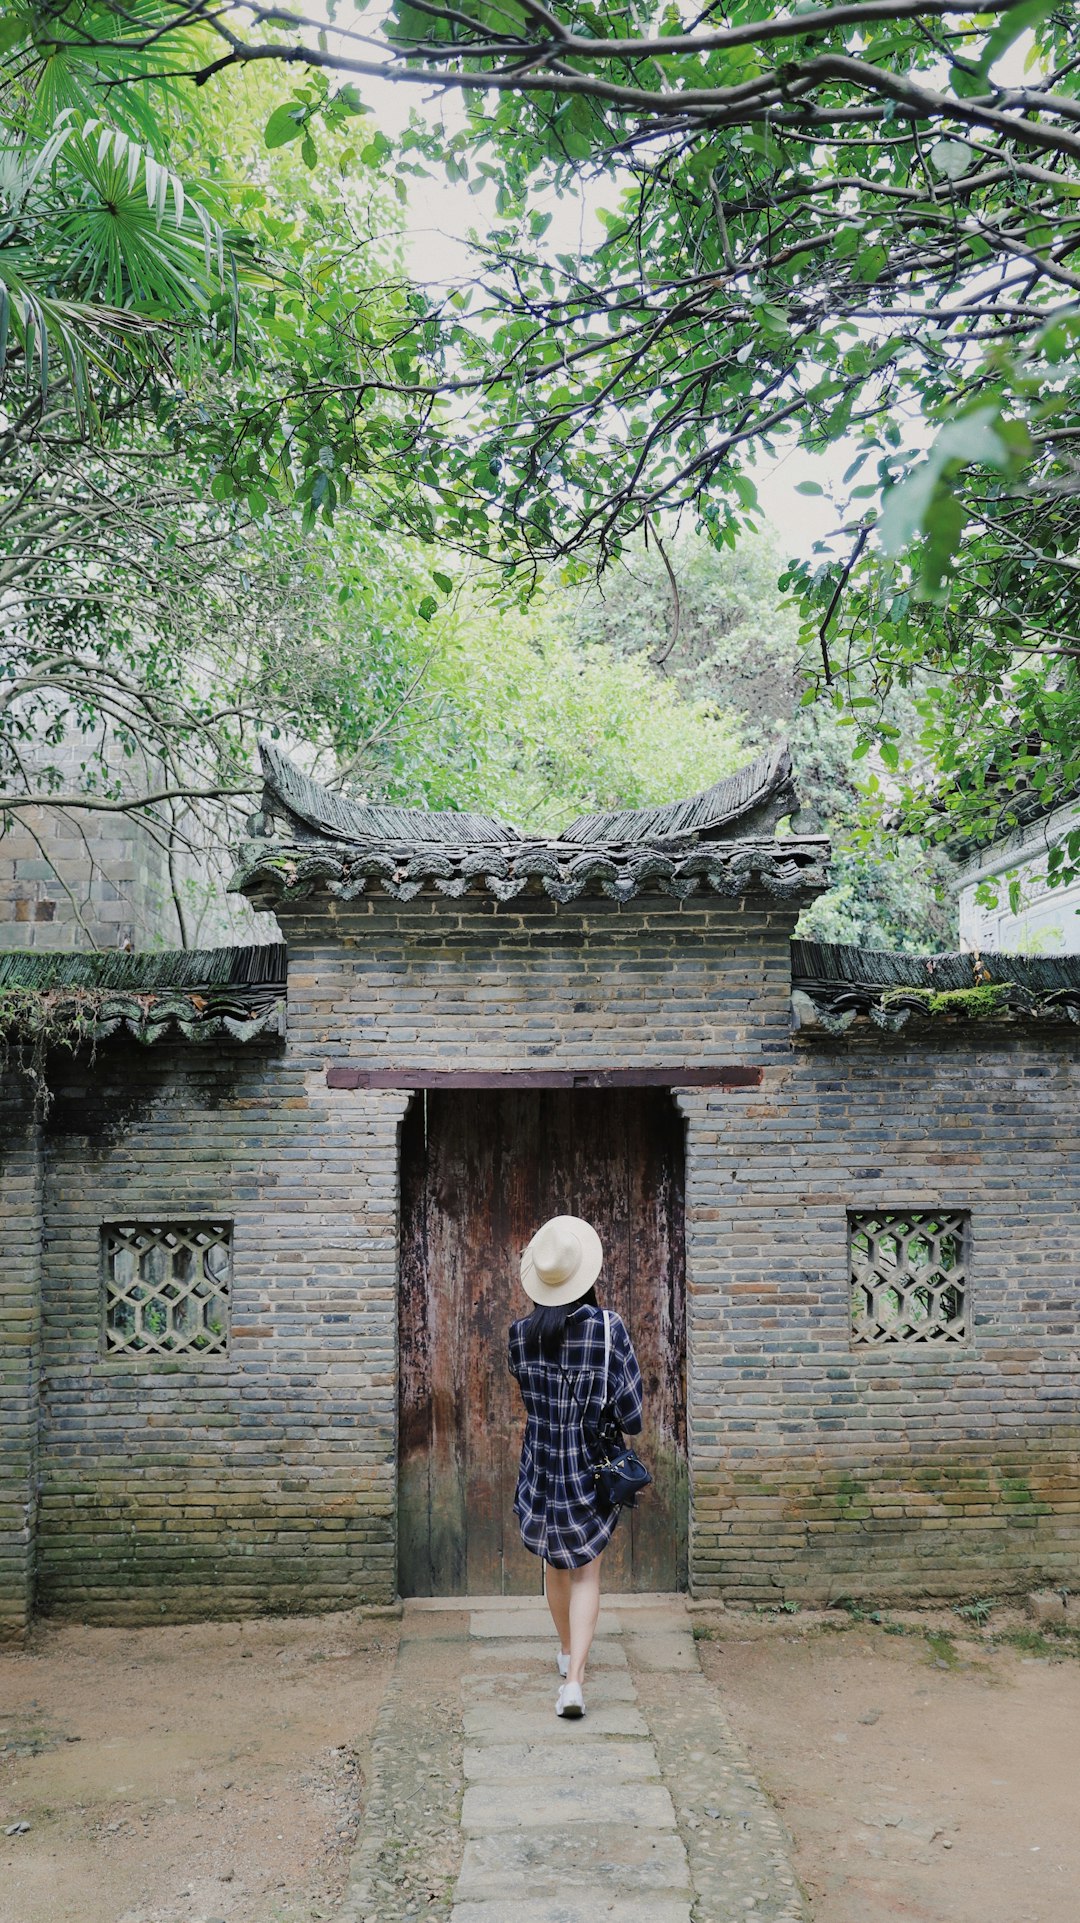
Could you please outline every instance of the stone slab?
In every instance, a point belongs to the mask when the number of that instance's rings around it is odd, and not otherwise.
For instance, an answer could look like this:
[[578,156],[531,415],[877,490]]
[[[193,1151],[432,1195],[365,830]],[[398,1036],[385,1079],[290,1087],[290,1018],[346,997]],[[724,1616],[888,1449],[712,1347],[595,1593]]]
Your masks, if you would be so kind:
[[[526,1610],[473,1610],[470,1615],[470,1635],[477,1638],[509,1637],[550,1638],[553,1649],[557,1641],[550,1614],[545,1606]],[[612,1612],[602,1608],[598,1620],[596,1634],[600,1636],[619,1635],[621,1627],[618,1617]]]
[[654,1672],[676,1671],[697,1672],[700,1668],[692,1633],[687,1631],[650,1634],[632,1634],[627,1637],[627,1647],[631,1666]]
[[465,1608],[470,1611],[482,1610],[531,1611],[544,1604],[544,1593],[539,1579],[534,1590],[524,1595],[472,1594],[458,1596],[416,1597],[405,1599],[404,1606],[405,1614],[438,1612]]
[[[633,1897],[608,1900],[594,1892],[577,1899],[560,1896],[551,1899],[523,1900],[519,1898],[455,1903],[449,1923],[646,1923],[641,1900]],[[690,1901],[684,1897],[655,1895],[648,1900],[647,1923],[692,1923]]]
[[[548,1671],[542,1674],[534,1667],[529,1670],[496,1670],[492,1668],[472,1669],[462,1678],[461,1689],[469,1705],[498,1702],[509,1709],[519,1705],[523,1710],[550,1710],[552,1714],[560,1680],[553,1663]],[[636,1702],[637,1691],[628,1671],[607,1668],[587,1673],[585,1692],[589,1715],[598,1704]]]
[[685,1597],[673,1596],[663,1601],[643,1598],[641,1607],[628,1613],[622,1618],[624,1603],[620,1602],[619,1611],[623,1629],[630,1634],[676,1633],[691,1631],[693,1626]]
[[522,1741],[529,1743],[549,1741],[564,1742],[569,1731],[587,1732],[587,1740],[602,1736],[645,1738],[649,1735],[648,1727],[639,1708],[631,1702],[600,1700],[600,1685],[608,1680],[622,1682],[622,1678],[597,1678],[589,1683],[588,1715],[577,1724],[568,1723],[554,1714],[555,1686],[540,1702],[527,1699],[508,1703],[495,1699],[481,1703],[471,1702],[464,1715],[464,1733],[468,1743],[480,1745]]
[[[629,1797],[626,1785],[585,1779],[579,1782],[547,1783],[537,1786],[473,1784],[466,1787],[462,1808],[462,1827],[466,1836],[576,1822],[626,1822]],[[648,1783],[636,1786],[631,1794],[635,1821],[644,1829],[666,1830],[675,1828],[674,1809],[669,1791],[661,1785]]]
[[609,1895],[632,1894],[638,1898],[643,1923],[650,1919],[652,1892],[690,1896],[691,1888],[685,1848],[677,1833],[642,1830],[624,1822],[609,1824],[576,1823],[555,1828],[538,1828],[473,1837],[466,1842],[456,1894],[461,1901],[520,1896],[537,1897],[577,1891],[595,1896],[598,1889]]
[[584,1777],[595,1779],[602,1776],[612,1781],[635,1782],[660,1778],[654,1745],[647,1741],[632,1742],[577,1740],[576,1732],[586,1728],[593,1735],[589,1716],[578,1722],[567,1722],[553,1715],[551,1720],[572,1739],[560,1746],[544,1740],[537,1744],[521,1741],[465,1747],[462,1767],[467,1783],[520,1783],[527,1794],[534,1788],[559,1782],[576,1783]]
[[[489,1640],[478,1639],[472,1648],[473,1660],[494,1663],[503,1662],[509,1669],[522,1662],[541,1663],[555,1671],[553,1639],[502,1638]],[[602,1639],[593,1644],[589,1658],[589,1669],[601,1666],[625,1668],[627,1664],[626,1653],[620,1642],[612,1638]]]

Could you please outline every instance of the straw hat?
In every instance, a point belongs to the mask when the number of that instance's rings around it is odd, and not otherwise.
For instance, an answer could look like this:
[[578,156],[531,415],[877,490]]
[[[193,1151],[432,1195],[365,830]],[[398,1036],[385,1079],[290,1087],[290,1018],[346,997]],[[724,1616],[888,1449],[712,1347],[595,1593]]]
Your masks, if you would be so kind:
[[533,1301],[542,1306],[555,1306],[573,1302],[588,1292],[599,1274],[603,1260],[602,1244],[596,1230],[583,1219],[565,1215],[552,1218],[539,1229],[524,1251],[521,1260],[521,1281],[525,1291]]

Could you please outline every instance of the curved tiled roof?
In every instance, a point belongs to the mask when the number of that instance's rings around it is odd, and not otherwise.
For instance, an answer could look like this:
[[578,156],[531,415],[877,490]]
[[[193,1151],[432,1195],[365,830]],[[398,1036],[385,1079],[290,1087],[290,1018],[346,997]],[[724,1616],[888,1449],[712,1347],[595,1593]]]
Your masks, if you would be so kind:
[[912,1023],[957,1024],[970,1021],[1063,1023],[1080,1025],[1080,955],[1033,957],[993,953],[960,953],[919,956],[840,945],[792,942],[792,1000],[796,1028],[837,1037],[860,1023],[894,1034]]
[[290,849],[247,843],[232,885],[246,893],[280,899],[300,899],[325,888],[331,896],[346,901],[375,890],[407,902],[426,888],[449,899],[482,892],[506,902],[528,891],[564,904],[583,896],[605,896],[623,902],[646,892],[684,899],[695,893],[739,897],[757,888],[777,898],[802,897],[826,887],[827,841],[790,839],[692,847],[685,851],[585,849],[568,844],[524,842],[512,848],[419,851],[414,847],[346,850],[326,843]]
[[737,828],[743,835],[774,827],[781,814],[794,812],[797,807],[790,752],[784,745],[688,799],[663,806],[587,814],[576,819],[561,833],[560,840],[574,843],[623,845],[660,842],[691,836],[715,839]]
[[244,845],[232,887],[264,899],[296,899],[322,890],[346,902],[373,889],[407,901],[425,889],[449,898],[483,892],[503,902],[529,892],[563,903],[588,896],[626,901],[642,893],[739,897],[757,888],[778,898],[810,896],[826,887],[827,840],[772,836],[774,821],[796,807],[788,751],[778,750],[690,799],[663,807],[582,816],[558,835],[528,837],[496,817],[368,806],[331,793],[303,775],[276,747],[262,745],[266,781],[262,811],[251,823],[256,838]]
[[283,813],[292,825],[321,839],[357,842],[389,840],[439,844],[489,845],[520,840],[519,831],[497,817],[467,812],[422,810],[362,802],[316,783],[292,763],[274,744],[262,738],[258,744],[264,777],[264,812],[273,818]]
[[286,967],[284,943],[257,946],[139,953],[18,951],[0,953],[0,1016],[14,1040],[49,1022],[50,1014],[77,1018],[80,1037],[97,1042],[122,1032],[145,1044],[181,1038],[198,1043],[228,1040],[241,1042],[284,1034]]

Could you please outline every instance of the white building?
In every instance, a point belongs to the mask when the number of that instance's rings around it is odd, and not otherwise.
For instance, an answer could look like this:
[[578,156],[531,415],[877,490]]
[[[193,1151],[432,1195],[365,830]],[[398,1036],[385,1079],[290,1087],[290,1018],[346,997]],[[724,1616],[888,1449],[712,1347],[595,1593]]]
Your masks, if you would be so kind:
[[[1080,953],[1080,879],[1058,887],[1048,887],[1046,873],[1048,851],[1069,832],[1080,829],[1080,797],[1075,797],[1060,808],[1016,828],[1012,833],[976,850],[968,844],[958,853],[960,949],[1051,955]],[[987,883],[997,896],[995,906],[980,904],[977,895],[981,885]],[[1009,902],[1012,883],[1019,885],[1020,897],[1015,912]]]

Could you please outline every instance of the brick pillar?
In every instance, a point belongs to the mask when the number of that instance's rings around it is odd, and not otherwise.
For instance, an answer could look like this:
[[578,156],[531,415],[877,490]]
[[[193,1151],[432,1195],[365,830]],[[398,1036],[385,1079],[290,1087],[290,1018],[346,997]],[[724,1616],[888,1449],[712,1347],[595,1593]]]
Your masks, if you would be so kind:
[[0,1140],[6,1144],[0,1164],[0,1219],[3,1223],[3,1285],[0,1291],[0,1640],[19,1640],[25,1633],[33,1606],[41,1320],[40,1309],[40,1274],[42,1238],[41,1136],[25,1089],[15,1076],[0,1084]]

